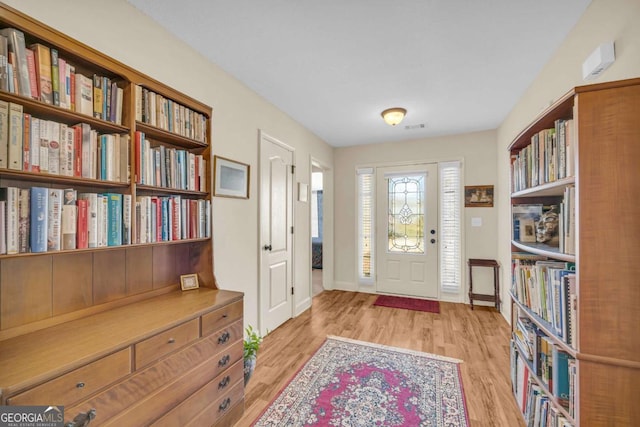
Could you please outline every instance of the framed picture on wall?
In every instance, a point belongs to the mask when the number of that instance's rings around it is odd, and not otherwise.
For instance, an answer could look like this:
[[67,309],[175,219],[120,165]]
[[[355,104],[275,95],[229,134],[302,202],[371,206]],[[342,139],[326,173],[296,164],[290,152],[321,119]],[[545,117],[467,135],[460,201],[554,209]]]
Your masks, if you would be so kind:
[[216,196],[249,199],[249,193],[250,165],[222,157],[214,155],[214,188],[213,195]]
[[480,185],[478,186],[465,186],[465,207],[493,207],[494,191],[494,185]]

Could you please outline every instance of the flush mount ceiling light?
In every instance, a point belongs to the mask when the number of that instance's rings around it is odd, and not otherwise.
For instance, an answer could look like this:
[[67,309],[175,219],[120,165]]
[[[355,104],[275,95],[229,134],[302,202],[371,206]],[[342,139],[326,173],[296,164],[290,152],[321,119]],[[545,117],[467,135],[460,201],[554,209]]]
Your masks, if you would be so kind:
[[384,110],[381,114],[382,117],[387,124],[394,126],[400,123],[403,119],[406,114],[407,110],[403,108],[389,108],[391,109]]

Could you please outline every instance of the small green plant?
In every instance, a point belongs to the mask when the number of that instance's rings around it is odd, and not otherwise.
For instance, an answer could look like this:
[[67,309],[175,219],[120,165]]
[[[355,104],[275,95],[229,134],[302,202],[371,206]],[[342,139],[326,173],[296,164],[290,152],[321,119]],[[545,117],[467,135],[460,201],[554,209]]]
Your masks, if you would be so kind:
[[257,353],[260,347],[263,338],[262,338],[258,332],[253,329],[251,325],[248,325],[246,329],[245,328],[246,336],[244,343],[244,357],[245,359],[257,356]]

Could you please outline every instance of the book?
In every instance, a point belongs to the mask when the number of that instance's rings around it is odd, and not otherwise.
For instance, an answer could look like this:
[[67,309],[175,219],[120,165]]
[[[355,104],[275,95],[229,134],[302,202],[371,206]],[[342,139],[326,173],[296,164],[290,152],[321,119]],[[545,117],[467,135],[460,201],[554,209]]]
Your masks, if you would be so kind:
[[31,140],[29,153],[30,155],[30,167],[32,172],[41,172],[40,165],[40,128],[41,120],[36,117],[31,117],[31,128],[30,132]]
[[0,90],[7,92],[9,91],[8,74],[8,67],[9,65],[8,60],[9,56],[8,49],[8,41],[5,35],[0,34]]
[[61,221],[62,235],[62,249],[65,250],[76,249],[77,241],[77,223],[78,219],[77,206],[77,192],[73,189],[64,189],[63,194],[62,217]]
[[89,201],[85,199],[77,199],[77,226],[76,228],[77,232],[76,237],[77,235],[76,248],[81,249],[88,248],[88,224],[89,220],[88,205]]
[[103,115],[103,94],[102,85],[103,81],[101,76],[94,74],[93,77],[93,115],[95,118],[102,119]]
[[22,156],[23,162],[22,171],[31,171],[31,162],[30,149],[32,141],[31,130],[31,122],[32,118],[30,114],[24,112],[23,117],[23,128],[22,149],[23,151]]
[[98,247],[98,193],[81,193],[77,196],[79,200],[86,200],[87,204],[87,247],[92,248]]
[[52,91],[53,105],[60,106],[60,77],[59,73],[58,50],[54,48],[50,48],[51,64],[51,71]]
[[13,103],[9,103],[9,125],[8,164],[8,168],[14,170],[22,170],[23,164],[22,156],[23,122],[24,115],[23,114],[23,107],[21,104]]
[[39,157],[40,171],[44,173],[49,173],[49,146],[50,138],[49,134],[50,128],[47,120],[42,119],[39,121],[40,137],[40,144]]
[[39,99],[38,87],[38,83],[36,73],[36,66],[34,52],[29,49],[25,49],[26,58],[27,62],[30,88],[31,94],[31,98],[35,99]]
[[0,169],[6,169],[8,166],[8,157],[9,135],[9,102],[0,99]]
[[49,189],[48,194],[48,199],[47,240],[47,251],[57,251],[61,249],[62,245],[61,223],[62,217],[62,202],[64,195],[62,189]]
[[89,116],[93,116],[93,83],[92,79],[77,72],[75,79],[76,105],[76,111]]
[[51,120],[47,122],[48,130],[48,137],[49,141],[48,148],[48,173],[58,175],[60,174],[60,123]]
[[512,206],[513,236],[513,240],[528,243],[536,243],[535,223],[542,215],[543,204],[516,204]]
[[68,86],[68,80],[70,80],[70,76],[67,76],[68,70],[67,64],[65,59],[58,57],[59,81],[59,88],[60,108],[70,109],[70,89]]
[[0,199],[0,254],[7,254],[6,237],[6,201]]
[[6,221],[6,238],[7,254],[15,254],[19,253],[19,188],[15,187],[2,187],[0,190],[0,199],[6,202],[6,213],[5,217]]
[[51,55],[49,47],[38,43],[29,46],[34,53],[35,67],[39,92],[39,97],[40,101],[51,105],[53,101],[51,67]]
[[65,124],[61,122],[60,127],[60,175],[67,176],[74,176],[74,165],[75,161],[74,150],[74,133],[72,128],[70,128]]
[[48,247],[48,201],[49,189],[41,187],[31,187],[30,208],[30,214],[31,218],[30,229],[30,244],[31,252],[38,253],[47,251]]
[[25,253],[29,252],[30,246],[30,188],[19,188],[18,213],[18,236],[19,240],[18,249],[18,253]]
[[569,369],[568,360],[570,359],[570,355],[556,346],[554,345],[552,349],[552,364],[553,368],[552,372],[553,378],[552,383],[553,385],[551,390],[554,396],[558,399],[562,406],[567,407],[569,406]]
[[4,35],[7,39],[8,51],[13,54],[15,60],[13,70],[17,83],[17,87],[14,92],[26,97],[31,97],[31,92],[29,76],[29,72],[26,54],[26,45],[24,33],[16,28],[11,28],[0,29],[0,34]]
[[106,195],[99,194],[97,197],[98,206],[97,209],[97,247],[103,247],[107,246],[108,242],[108,199]]
[[123,244],[127,245],[132,243],[132,196],[129,194],[123,194],[122,197],[123,204],[122,207],[122,228],[123,226],[122,234],[122,238]]
[[107,198],[107,246],[117,246],[122,245],[122,194],[116,193],[107,193],[103,195]]

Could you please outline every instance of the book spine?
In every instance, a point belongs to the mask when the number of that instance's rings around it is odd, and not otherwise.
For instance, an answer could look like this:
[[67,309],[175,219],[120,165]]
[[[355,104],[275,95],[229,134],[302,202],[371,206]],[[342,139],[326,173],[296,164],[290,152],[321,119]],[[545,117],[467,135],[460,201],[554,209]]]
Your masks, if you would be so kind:
[[49,47],[41,44],[35,44],[30,47],[33,50],[36,64],[36,70],[40,99],[40,101],[50,105],[53,104],[52,81],[51,70],[51,55]]
[[51,58],[51,71],[52,91],[53,105],[60,106],[60,83],[58,55],[58,51],[54,48],[50,48]]
[[6,169],[8,165],[9,132],[9,102],[0,100],[0,169]]
[[0,254],[7,254],[6,237],[6,201],[0,199]]
[[31,98],[38,100],[39,99],[38,86],[37,76],[36,72],[36,68],[34,52],[29,49],[25,49],[25,53],[27,62],[29,81],[30,91]]
[[84,249],[89,247],[88,242],[88,223],[89,219],[88,206],[88,200],[84,199],[78,199],[77,202],[77,226],[76,228],[77,232],[77,236],[76,247],[79,249]]
[[31,172],[40,172],[40,126],[41,120],[35,117],[31,117],[31,129],[30,133],[31,137],[30,162]]
[[77,192],[73,189],[64,189],[63,195],[62,216],[61,220],[62,236],[62,250],[69,250],[76,249],[77,239],[77,223],[78,219],[77,206]]
[[132,196],[129,194],[123,194],[122,197],[122,227],[123,225],[122,236],[123,244],[127,245],[132,243]]
[[38,253],[47,251],[48,247],[48,189],[40,187],[31,187],[31,213],[31,227],[30,240],[31,252]]
[[49,148],[48,153],[48,173],[53,174],[60,175],[60,123],[53,121],[48,121]]
[[0,33],[0,90],[5,91],[5,92],[9,91],[8,80],[8,41],[6,36]]
[[7,254],[15,254],[19,253],[19,189],[16,187],[4,187],[0,189],[0,200],[4,200],[6,203],[6,236]]
[[48,250],[53,251],[60,250],[62,246],[61,225],[63,191],[63,189],[49,189],[48,212]]
[[102,119],[103,109],[103,101],[102,78],[99,76],[94,74],[93,79],[93,115],[95,118]]
[[30,189],[28,188],[19,188],[18,215],[18,222],[19,244],[18,250],[20,254],[29,252],[30,242]]
[[47,120],[40,120],[40,141],[39,148],[40,146],[39,155],[40,171],[44,173],[48,173],[49,169],[49,139],[50,141],[49,132],[49,125]]
[[23,123],[23,106],[15,103],[9,103],[9,135],[8,158],[9,163],[8,165],[9,169],[16,170],[22,170],[23,163],[22,156]]
[[77,111],[76,94],[76,77],[75,66],[68,64],[68,83],[70,103],[70,109],[73,111]]
[[32,141],[31,128],[31,122],[32,118],[30,114],[24,112],[23,117],[23,140],[22,149],[23,151],[22,156],[23,162],[22,171],[31,171],[31,162],[30,149]]
[[81,193],[78,198],[87,201],[87,247],[94,248],[98,247],[98,211],[99,207],[98,202],[98,195],[95,193]]
[[107,207],[108,222],[107,239],[107,246],[117,246],[122,245],[122,195],[117,193],[108,193],[106,194],[108,206]]
[[13,60],[11,63],[13,64],[14,84],[14,93],[18,93],[22,96],[27,97],[31,97],[31,94],[28,65],[26,55],[26,45],[24,33],[19,30],[11,28],[1,30],[1,33],[7,37],[8,43],[8,48],[10,55],[13,54]]

